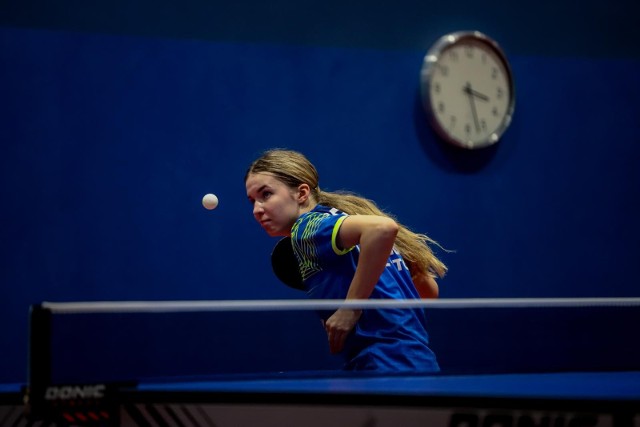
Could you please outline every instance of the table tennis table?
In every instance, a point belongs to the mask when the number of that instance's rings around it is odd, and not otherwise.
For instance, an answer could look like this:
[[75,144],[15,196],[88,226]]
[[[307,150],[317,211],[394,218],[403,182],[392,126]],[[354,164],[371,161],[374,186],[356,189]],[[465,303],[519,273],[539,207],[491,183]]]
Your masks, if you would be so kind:
[[567,372],[563,373],[539,373],[483,375],[367,376],[303,375],[249,379],[143,383],[123,392],[122,425],[188,425],[189,420],[196,420],[195,425],[343,426],[526,426],[640,426],[640,372]]
[[[360,375],[331,372],[309,372],[230,376],[199,379],[191,378],[123,384],[104,393],[109,405],[87,398],[77,399],[78,405],[66,405],[53,425],[92,425],[119,426],[367,426],[421,426],[562,427],[595,426],[640,427],[640,371],[624,372],[582,372],[461,375]],[[24,426],[33,425],[24,414],[19,403],[19,390],[0,389],[3,399],[0,405],[0,425]]]

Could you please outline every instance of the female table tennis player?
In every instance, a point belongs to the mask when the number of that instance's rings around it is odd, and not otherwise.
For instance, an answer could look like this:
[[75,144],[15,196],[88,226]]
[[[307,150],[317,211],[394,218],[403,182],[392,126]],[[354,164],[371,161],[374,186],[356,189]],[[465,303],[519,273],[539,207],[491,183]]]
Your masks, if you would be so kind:
[[[350,193],[320,191],[317,170],[302,153],[288,150],[274,149],[266,152],[251,164],[245,176],[246,193],[253,206],[254,217],[270,236],[290,236],[303,281],[303,287],[309,297],[315,299],[399,299],[434,298],[438,297],[438,286],[433,277],[444,277],[447,268],[433,253],[427,244],[434,243],[428,236],[412,232],[381,211],[373,202]],[[332,353],[341,353],[346,359],[345,369],[357,371],[402,372],[437,372],[439,368],[436,358],[429,345],[423,310],[401,309],[359,310],[341,308],[336,311],[322,316]]]

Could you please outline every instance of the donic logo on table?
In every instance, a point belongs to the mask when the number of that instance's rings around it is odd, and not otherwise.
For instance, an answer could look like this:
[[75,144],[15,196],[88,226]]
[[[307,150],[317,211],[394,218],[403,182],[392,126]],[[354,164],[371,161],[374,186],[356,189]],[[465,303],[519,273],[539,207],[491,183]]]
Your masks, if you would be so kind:
[[72,386],[49,386],[46,390],[44,396],[45,400],[61,400],[84,399],[101,399],[104,397],[106,386],[103,384],[96,384],[92,385]]

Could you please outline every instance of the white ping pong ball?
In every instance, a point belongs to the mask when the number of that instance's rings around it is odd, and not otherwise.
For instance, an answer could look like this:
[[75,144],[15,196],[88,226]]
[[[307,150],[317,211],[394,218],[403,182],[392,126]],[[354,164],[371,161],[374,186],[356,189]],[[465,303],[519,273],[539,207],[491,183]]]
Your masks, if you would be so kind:
[[218,205],[218,199],[216,195],[212,194],[207,194],[202,198],[202,203],[205,208],[209,210],[211,210],[215,209]]

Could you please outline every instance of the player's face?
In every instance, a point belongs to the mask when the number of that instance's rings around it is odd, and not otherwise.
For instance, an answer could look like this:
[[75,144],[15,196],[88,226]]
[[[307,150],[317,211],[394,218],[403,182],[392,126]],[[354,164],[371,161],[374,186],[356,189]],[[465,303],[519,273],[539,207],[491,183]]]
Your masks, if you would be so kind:
[[292,189],[276,178],[272,175],[267,173],[257,173],[249,175],[245,183],[248,198],[253,206],[253,214],[255,218],[270,236],[289,236],[291,232],[291,228],[301,213],[299,204],[297,200],[297,191]]

